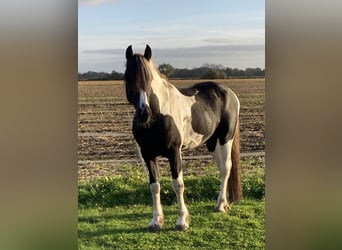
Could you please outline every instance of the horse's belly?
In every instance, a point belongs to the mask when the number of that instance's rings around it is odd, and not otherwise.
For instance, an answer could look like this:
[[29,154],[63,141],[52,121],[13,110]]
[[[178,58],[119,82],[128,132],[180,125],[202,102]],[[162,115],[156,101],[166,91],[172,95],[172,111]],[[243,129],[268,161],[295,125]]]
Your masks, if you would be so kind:
[[189,133],[185,133],[184,135],[182,147],[184,149],[191,149],[195,148],[200,145],[202,144],[203,140],[203,135],[197,133],[193,131],[191,133],[189,130]]
[[191,149],[201,145],[210,137],[215,130],[217,126],[210,117],[206,112],[202,112],[201,114],[193,114],[185,119],[183,121],[183,148],[186,149]]
[[191,119],[189,118],[182,120],[184,121],[183,125],[183,129],[182,148],[185,149],[192,149],[202,144],[202,143],[204,139],[204,135],[196,132],[191,125]]

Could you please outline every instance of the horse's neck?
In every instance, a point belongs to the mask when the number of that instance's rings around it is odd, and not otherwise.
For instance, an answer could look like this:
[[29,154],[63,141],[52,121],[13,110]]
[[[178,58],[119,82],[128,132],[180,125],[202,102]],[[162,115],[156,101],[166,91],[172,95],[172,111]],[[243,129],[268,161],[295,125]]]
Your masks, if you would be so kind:
[[165,100],[168,99],[169,95],[170,95],[170,91],[171,90],[173,85],[165,79],[158,75],[159,76],[154,76],[154,77],[151,84],[152,86],[153,92],[157,95],[159,99]]
[[152,87],[153,91],[157,96],[158,97],[161,111],[164,112],[169,113],[170,111],[171,105],[174,105],[171,100],[176,96],[182,97],[182,95],[177,88],[166,79],[158,75],[158,76],[153,79],[152,82]]
[[182,99],[187,99],[178,89],[165,78],[161,76],[161,75],[155,66],[152,60],[150,60],[150,64],[152,76],[153,79],[151,84],[154,94],[156,94],[159,100],[160,110],[163,113],[173,114],[171,110],[174,105],[173,101],[178,100],[186,101]]

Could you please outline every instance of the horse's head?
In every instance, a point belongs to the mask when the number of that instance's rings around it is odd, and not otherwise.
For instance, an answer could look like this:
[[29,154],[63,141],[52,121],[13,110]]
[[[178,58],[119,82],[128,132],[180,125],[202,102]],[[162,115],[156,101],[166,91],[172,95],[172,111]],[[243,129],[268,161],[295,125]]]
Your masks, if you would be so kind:
[[130,45],[126,50],[126,57],[127,61],[126,66],[126,70],[124,76],[125,81],[126,91],[127,100],[132,104],[133,104],[136,110],[136,114],[140,122],[146,123],[150,119],[152,112],[150,102],[152,91],[151,85],[152,77],[150,62],[152,54],[151,48],[147,44],[145,50],[144,55],[138,54],[133,54],[132,46]]

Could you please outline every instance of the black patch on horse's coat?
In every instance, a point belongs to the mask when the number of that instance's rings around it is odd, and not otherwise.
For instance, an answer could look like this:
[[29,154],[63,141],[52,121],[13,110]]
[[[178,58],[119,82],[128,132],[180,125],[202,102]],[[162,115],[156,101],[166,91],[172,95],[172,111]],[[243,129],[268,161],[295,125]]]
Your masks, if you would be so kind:
[[[141,123],[136,115],[134,118],[133,125],[132,129],[134,137],[140,147],[142,156],[147,164],[151,161],[154,162],[156,157],[163,156],[169,159],[171,166],[175,166],[178,170],[171,173],[174,179],[178,178],[179,170],[180,166],[179,162],[180,158],[178,154],[181,142],[181,137],[176,125],[172,117],[168,115],[164,115],[160,113],[153,113],[151,119],[146,123]],[[150,183],[154,183],[158,178],[154,173],[150,178]],[[157,170],[153,170],[153,165],[151,167],[152,172]]]
[[198,91],[194,88],[192,87],[188,88],[177,88],[183,95],[191,97],[189,96],[191,96],[195,95],[197,92]]
[[[194,85],[187,89],[182,89],[181,93],[185,94],[189,96],[194,95],[196,102],[191,108],[192,119],[191,124],[194,131],[204,136],[202,142],[205,142],[209,151],[214,152],[218,140],[221,145],[225,144],[230,139],[233,137],[238,114],[233,110],[236,110],[238,104],[230,92],[224,87],[214,82],[203,82]],[[226,109],[232,105],[231,113],[232,111],[231,117]]]
[[151,95],[150,93],[149,104],[151,109],[153,113],[160,113],[160,108],[158,96],[152,91]]

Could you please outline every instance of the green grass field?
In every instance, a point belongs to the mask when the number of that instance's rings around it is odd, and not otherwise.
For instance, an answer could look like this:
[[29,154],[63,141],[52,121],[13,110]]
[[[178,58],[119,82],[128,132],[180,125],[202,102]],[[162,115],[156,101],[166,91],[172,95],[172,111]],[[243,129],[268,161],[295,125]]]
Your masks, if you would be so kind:
[[188,207],[191,213],[191,222],[190,229],[185,232],[179,232],[174,230],[175,223],[177,219],[177,210],[176,205],[172,205],[164,206],[165,224],[162,230],[158,233],[150,233],[145,230],[151,219],[152,209],[150,205],[119,206],[112,208],[104,208],[80,209],[79,214],[79,249],[199,249],[265,249],[264,212],[264,201],[243,200],[240,204],[236,205],[226,214],[213,212],[214,203],[210,201],[204,202],[189,203]]
[[164,228],[159,233],[149,233],[146,229],[152,217],[152,200],[144,171],[130,166],[122,166],[126,174],[110,177],[99,178],[92,180],[79,182],[79,249],[265,249],[265,173],[263,167],[243,173],[243,183],[244,199],[238,204],[234,204],[227,213],[214,213],[214,208],[219,190],[220,180],[215,166],[211,165],[208,169],[208,174],[197,176],[191,174],[184,177],[185,185],[185,198],[191,216],[190,229],[185,232],[179,232],[174,230],[177,217],[177,207],[174,193],[171,186],[171,179],[167,177],[161,177],[161,196],[165,218]]

